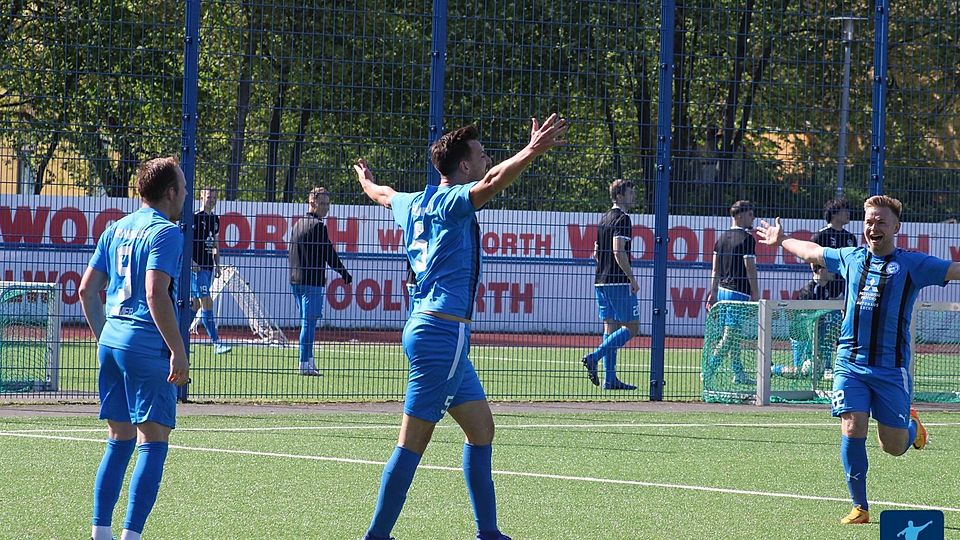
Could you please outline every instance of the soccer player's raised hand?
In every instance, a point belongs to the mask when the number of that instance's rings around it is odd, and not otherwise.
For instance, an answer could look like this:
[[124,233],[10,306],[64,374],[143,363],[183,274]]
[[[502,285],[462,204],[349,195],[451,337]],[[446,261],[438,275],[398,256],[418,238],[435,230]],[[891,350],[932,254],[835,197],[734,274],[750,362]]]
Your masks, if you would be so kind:
[[358,180],[362,183],[366,181],[374,182],[374,178],[371,170],[363,158],[358,158],[356,162],[353,166],[354,169],[357,174]]
[[541,125],[536,118],[532,118],[532,124],[530,141],[527,147],[537,155],[541,154],[552,148],[566,144],[566,137],[569,127],[567,119],[560,117],[554,112]]
[[783,242],[785,236],[782,229],[781,219],[777,217],[773,226],[764,220],[761,220],[758,228],[757,226],[757,234],[761,242],[766,245],[777,246]]

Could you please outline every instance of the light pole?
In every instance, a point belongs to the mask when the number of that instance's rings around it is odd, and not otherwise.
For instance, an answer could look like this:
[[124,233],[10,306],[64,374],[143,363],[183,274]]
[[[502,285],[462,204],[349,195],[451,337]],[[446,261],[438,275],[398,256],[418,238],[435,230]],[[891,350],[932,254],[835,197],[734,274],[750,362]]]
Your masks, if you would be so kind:
[[833,20],[840,20],[843,24],[841,37],[844,45],[844,59],[842,93],[841,101],[837,169],[837,181],[836,196],[843,196],[844,187],[847,135],[847,127],[849,112],[849,98],[851,51],[854,32],[854,21],[864,19],[860,17],[843,16],[830,18]]

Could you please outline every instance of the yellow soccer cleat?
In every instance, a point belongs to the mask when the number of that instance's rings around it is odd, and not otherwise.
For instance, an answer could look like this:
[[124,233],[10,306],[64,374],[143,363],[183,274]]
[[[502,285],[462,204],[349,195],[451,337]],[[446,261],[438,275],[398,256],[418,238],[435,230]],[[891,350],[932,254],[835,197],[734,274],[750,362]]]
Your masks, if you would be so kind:
[[852,509],[848,515],[841,519],[840,524],[865,524],[870,522],[869,511],[864,510],[859,504]]
[[920,420],[916,409],[912,408],[910,410],[910,418],[917,423],[917,430],[915,439],[913,443],[913,448],[920,450],[924,448],[928,441],[928,436],[926,428],[923,425]]

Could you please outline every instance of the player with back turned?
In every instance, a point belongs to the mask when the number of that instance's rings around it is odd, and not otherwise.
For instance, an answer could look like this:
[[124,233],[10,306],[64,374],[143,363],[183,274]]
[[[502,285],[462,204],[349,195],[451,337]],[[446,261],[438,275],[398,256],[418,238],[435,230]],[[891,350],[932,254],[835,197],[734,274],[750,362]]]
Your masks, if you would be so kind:
[[442,135],[431,147],[432,162],[441,174],[440,184],[415,193],[399,193],[374,181],[373,174],[361,158],[354,167],[363,190],[373,201],[392,210],[396,223],[403,229],[408,258],[416,275],[415,305],[403,331],[402,344],[410,365],[402,422],[397,445],[383,472],[376,508],[365,540],[389,539],[420,461],[437,424],[448,411],[464,432],[463,470],[480,540],[510,540],[498,528],[492,469],[493,418],[481,384],[469,358],[470,330],[481,267],[480,229],[475,214],[496,195],[513,183],[536,157],[563,143],[569,124],[554,113],[542,125],[534,118],[529,143],[519,152],[494,167],[484,151],[476,127],[469,125]]

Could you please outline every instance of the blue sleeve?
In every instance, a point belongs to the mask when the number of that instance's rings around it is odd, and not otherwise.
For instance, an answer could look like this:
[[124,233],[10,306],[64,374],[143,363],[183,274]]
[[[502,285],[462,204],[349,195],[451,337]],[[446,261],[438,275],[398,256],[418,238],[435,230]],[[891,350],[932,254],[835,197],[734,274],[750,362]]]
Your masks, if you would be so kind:
[[823,252],[823,256],[826,269],[831,272],[842,275],[846,265],[842,251],[847,250],[851,248],[844,248],[840,249],[834,248],[824,248]]
[[182,253],[183,237],[178,227],[174,226],[165,227],[156,234],[150,244],[150,250],[147,259],[146,271],[153,270],[159,270],[167,274],[172,278],[179,275],[180,259]]
[[946,275],[952,262],[932,256],[918,253],[914,254],[915,258],[912,262],[910,275],[913,280],[919,287],[923,287],[935,285],[944,286],[947,284]]
[[114,227],[111,225],[101,236],[98,241],[93,254],[88,264],[93,269],[109,275],[109,241],[113,236]]
[[390,202],[394,220],[398,226],[402,228],[407,226],[408,219],[410,214],[410,207],[415,194],[411,193],[395,193]]
[[448,194],[437,209],[441,216],[455,219],[468,217],[474,215],[477,211],[470,199],[470,189],[478,182],[471,182],[466,184],[456,186],[450,189]]

